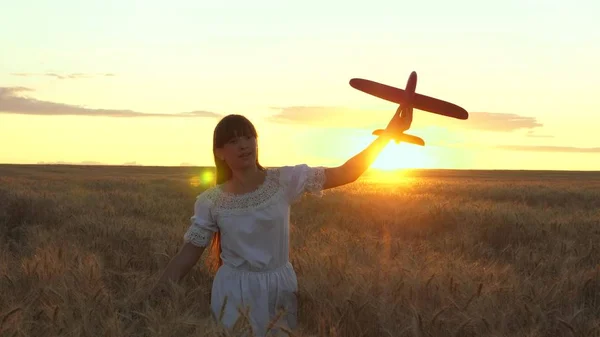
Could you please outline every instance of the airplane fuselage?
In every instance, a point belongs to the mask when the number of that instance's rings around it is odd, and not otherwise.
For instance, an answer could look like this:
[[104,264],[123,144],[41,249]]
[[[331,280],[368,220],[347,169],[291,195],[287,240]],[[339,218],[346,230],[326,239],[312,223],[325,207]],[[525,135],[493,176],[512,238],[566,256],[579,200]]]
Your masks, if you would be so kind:
[[410,75],[406,85],[404,94],[405,96],[404,103],[400,104],[397,111],[402,119],[407,120],[407,128],[409,128],[412,122],[413,117],[413,113],[415,93],[417,81],[417,75],[414,70]]

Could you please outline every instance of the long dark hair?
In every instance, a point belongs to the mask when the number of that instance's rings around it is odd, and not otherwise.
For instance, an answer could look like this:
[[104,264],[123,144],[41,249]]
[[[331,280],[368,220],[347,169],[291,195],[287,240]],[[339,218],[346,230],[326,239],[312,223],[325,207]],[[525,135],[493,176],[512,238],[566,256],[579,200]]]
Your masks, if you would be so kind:
[[[222,147],[230,140],[235,137],[246,136],[251,136],[258,138],[256,130],[253,124],[244,116],[236,114],[230,114],[221,119],[214,130],[213,139],[213,154],[216,170],[216,185],[220,185],[232,178],[232,171],[229,167],[226,162],[219,159],[216,154],[216,149]],[[212,239],[209,258],[206,260],[208,269],[214,272],[222,265],[221,252],[221,236],[219,231],[215,233]],[[256,164],[259,170],[266,170],[260,165],[257,152]]]

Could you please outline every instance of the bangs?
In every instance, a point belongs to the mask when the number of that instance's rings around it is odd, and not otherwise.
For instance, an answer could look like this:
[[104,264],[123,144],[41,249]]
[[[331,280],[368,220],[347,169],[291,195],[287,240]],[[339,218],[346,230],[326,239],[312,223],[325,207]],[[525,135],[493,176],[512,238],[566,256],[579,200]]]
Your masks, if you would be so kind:
[[248,136],[257,138],[256,130],[250,121],[244,117],[240,115],[231,115],[227,116],[220,121],[215,130],[214,138],[214,142],[216,147],[221,147],[230,140],[236,137]]

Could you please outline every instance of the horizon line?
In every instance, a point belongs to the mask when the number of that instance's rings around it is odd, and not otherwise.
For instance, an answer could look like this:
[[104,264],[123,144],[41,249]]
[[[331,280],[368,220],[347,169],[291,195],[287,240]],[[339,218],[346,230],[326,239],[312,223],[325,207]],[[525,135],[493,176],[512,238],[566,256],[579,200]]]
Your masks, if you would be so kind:
[[[188,168],[215,169],[214,165],[205,166],[199,165],[152,165],[130,164],[104,164],[60,163],[0,163],[0,166],[51,166],[74,167],[91,167],[104,168],[108,167],[119,168],[143,167],[144,168]],[[481,168],[409,168],[387,169],[369,168],[364,172],[366,173],[370,171],[393,172],[400,171],[494,171],[517,172],[575,172],[600,173],[600,170],[570,169],[506,169],[500,168],[496,169],[492,168],[487,169]],[[277,168],[287,165],[263,165],[263,167],[270,168]],[[313,165],[317,167],[321,165]]]

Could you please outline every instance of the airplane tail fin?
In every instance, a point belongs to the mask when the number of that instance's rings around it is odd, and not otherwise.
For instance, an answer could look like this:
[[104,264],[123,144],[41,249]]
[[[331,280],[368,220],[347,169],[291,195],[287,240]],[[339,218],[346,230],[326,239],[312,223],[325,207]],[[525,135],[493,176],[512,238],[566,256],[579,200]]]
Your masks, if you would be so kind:
[[[421,146],[424,146],[425,144],[424,140],[419,137],[412,135],[402,133],[398,135],[394,135],[393,138],[397,144],[401,142],[404,142],[413,144]],[[375,135],[381,135],[385,133],[385,130],[379,129],[374,131],[372,134]]]

